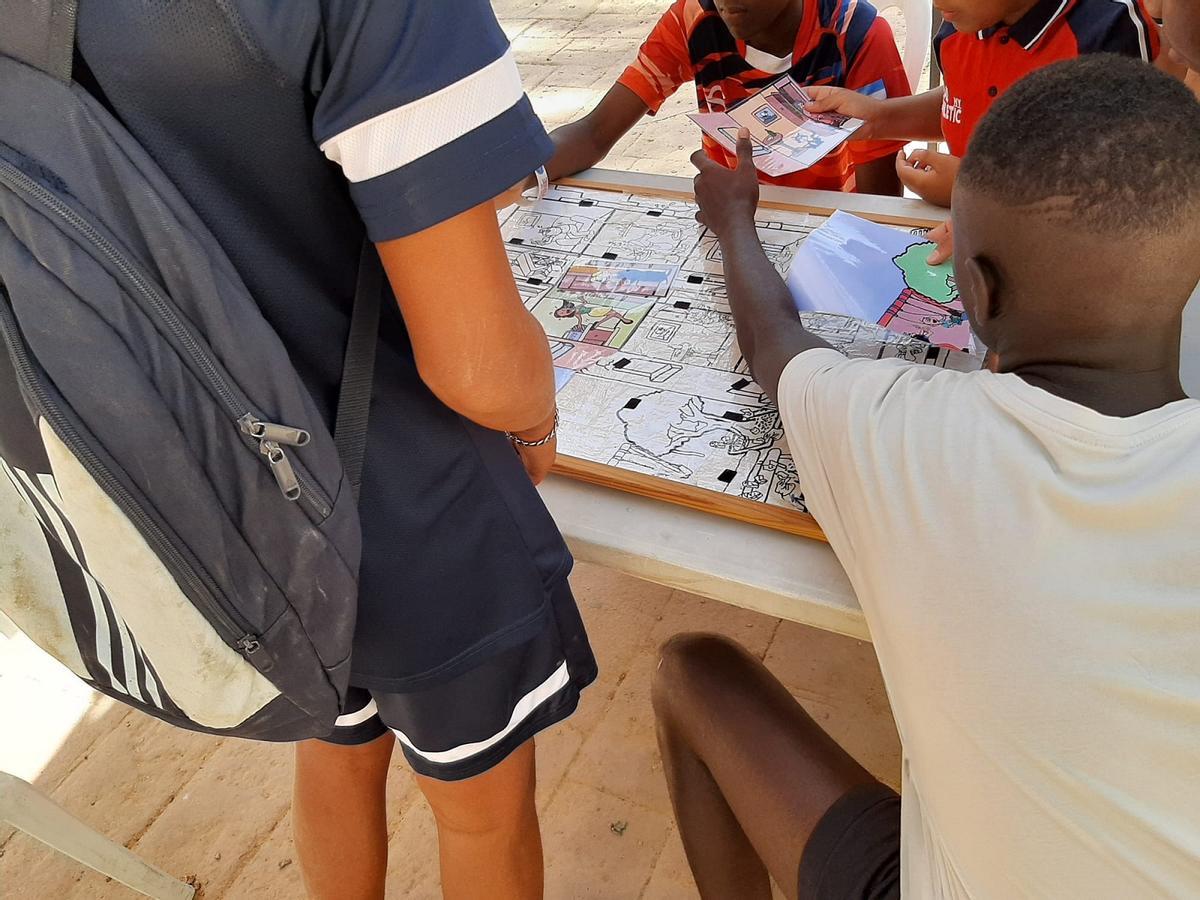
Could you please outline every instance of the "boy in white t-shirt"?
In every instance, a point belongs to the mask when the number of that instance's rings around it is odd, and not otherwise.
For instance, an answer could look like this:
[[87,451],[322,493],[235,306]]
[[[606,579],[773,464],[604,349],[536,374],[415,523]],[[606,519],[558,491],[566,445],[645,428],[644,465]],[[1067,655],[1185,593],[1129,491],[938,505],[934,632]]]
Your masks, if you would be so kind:
[[752,224],[758,189],[748,151],[734,172],[697,157],[700,217],[719,237],[740,343],[760,385],[779,402],[805,496],[849,575],[868,620],[904,748],[902,800],[867,773],[816,724],[754,657],[722,637],[683,635],[668,644],[653,688],[664,764],[685,848],[703,897],[769,898],[768,871],[791,897],[818,898],[1101,898],[1200,897],[1200,402],[1186,398],[1178,380],[1181,312],[1200,275],[1200,106],[1182,85],[1141,62],[1095,56],[1049,66],[1013,86],[981,121],[964,159],[952,206],[958,286],[976,332],[998,356],[998,369],[967,374],[900,362],[845,359],[802,328],[785,286],[761,250]]

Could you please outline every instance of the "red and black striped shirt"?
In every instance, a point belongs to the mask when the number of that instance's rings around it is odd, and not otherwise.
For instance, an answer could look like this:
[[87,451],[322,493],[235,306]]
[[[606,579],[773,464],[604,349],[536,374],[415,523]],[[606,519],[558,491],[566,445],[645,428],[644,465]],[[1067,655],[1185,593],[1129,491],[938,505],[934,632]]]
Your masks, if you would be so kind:
[[[857,89],[882,81],[888,97],[908,96],[911,90],[889,25],[866,0],[807,0],[786,68],[770,71],[755,67],[773,59],[736,39],[724,23],[711,0],[676,0],[661,18],[640,49],[638,58],[617,80],[640,97],[653,114],[684,82],[695,81],[700,112],[720,112],[762,88],[787,70],[800,85],[831,85]],[[807,170],[776,178],[760,174],[760,180],[789,186],[838,190],[854,189],[854,167],[897,152],[904,146],[902,142],[856,142],[846,144]],[[723,148],[705,135],[704,148],[712,159],[728,165],[735,161]]]

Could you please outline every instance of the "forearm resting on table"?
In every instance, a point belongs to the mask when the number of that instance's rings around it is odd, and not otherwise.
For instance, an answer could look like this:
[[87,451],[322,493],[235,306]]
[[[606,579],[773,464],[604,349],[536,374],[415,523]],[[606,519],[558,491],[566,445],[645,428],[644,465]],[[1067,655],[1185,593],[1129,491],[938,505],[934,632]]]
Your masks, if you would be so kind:
[[941,105],[944,91],[940,87],[910,97],[890,98],[882,102],[882,114],[873,125],[872,140],[938,141],[942,140],[941,123]]
[[756,380],[773,400],[777,400],[778,384],[784,368],[797,354],[807,350],[831,345],[804,329],[788,288],[762,249],[753,221],[729,231],[720,240],[727,288],[740,348]]
[[551,180],[562,178],[596,165],[610,152],[612,148],[647,111],[646,105],[633,91],[621,84],[614,84],[593,110],[581,119],[555,129],[550,135],[556,146],[554,155],[547,165],[547,172]]
[[483,427],[520,433],[538,429],[554,416],[554,384],[552,363],[544,330],[521,303],[503,247],[493,205],[489,202],[416,234],[377,245],[406,324],[420,377],[435,395],[450,408]]

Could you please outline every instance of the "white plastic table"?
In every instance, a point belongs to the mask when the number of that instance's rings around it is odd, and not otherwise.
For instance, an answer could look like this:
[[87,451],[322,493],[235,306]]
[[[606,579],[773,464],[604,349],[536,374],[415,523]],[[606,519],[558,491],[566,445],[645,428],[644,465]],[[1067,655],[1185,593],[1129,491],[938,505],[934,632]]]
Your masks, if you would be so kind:
[[[858,602],[843,570],[828,544],[696,511],[661,501],[551,475],[541,487],[543,497],[577,559],[604,565],[644,579],[800,623],[864,639],[871,639]],[[848,211],[942,221],[947,212],[914,200],[769,187],[763,187],[762,199],[769,202],[821,207],[837,206]],[[578,183],[651,192],[691,192],[690,179],[591,169],[575,179]],[[1185,389],[1200,398],[1200,287],[1186,310],[1181,370]]]

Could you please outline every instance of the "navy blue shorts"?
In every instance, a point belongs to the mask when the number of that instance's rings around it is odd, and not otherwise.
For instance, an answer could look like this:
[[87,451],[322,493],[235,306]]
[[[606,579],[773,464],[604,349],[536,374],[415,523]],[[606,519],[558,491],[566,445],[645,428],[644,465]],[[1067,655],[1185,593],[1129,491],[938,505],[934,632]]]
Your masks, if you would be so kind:
[[594,680],[598,671],[569,584],[564,580],[549,590],[543,625],[528,639],[488,655],[466,670],[457,669],[447,679],[425,678],[417,689],[401,692],[381,691],[352,686],[334,730],[325,740],[337,744],[362,744],[392,731],[415,772],[445,781],[468,778],[483,773],[542,730],[570,716],[577,707],[580,691]]
[[812,900],[900,900],[900,797],[894,790],[879,782],[854,788],[836,801],[816,825],[803,852],[799,870],[798,896]]

